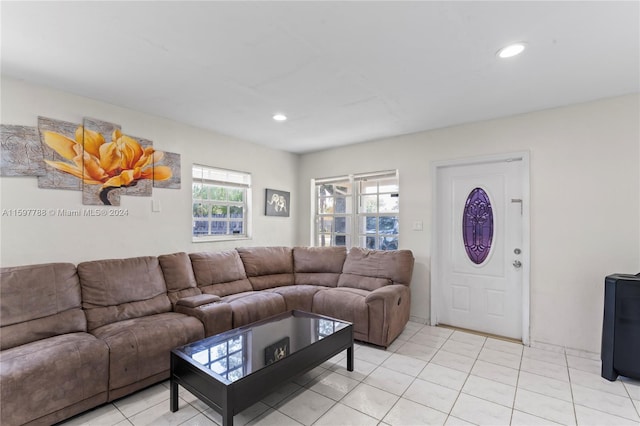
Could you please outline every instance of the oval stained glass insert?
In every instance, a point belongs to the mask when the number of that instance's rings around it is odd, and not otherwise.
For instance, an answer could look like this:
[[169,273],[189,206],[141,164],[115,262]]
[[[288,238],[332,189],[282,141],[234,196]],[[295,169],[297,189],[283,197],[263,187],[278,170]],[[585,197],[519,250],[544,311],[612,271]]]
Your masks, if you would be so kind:
[[494,220],[491,203],[487,194],[482,188],[474,188],[470,193],[465,203],[462,223],[463,241],[467,255],[474,264],[482,264],[488,256],[491,248],[494,228]]

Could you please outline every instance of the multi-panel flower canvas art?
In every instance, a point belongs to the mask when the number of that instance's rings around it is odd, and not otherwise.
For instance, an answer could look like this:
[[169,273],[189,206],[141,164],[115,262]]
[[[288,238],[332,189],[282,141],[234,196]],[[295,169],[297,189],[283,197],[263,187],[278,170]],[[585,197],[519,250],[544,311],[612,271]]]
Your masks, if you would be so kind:
[[47,118],[38,117],[38,127],[1,125],[1,151],[0,176],[38,176],[38,187],[43,188],[77,190],[82,191],[82,200],[84,205],[109,205],[120,206],[120,195],[151,196],[153,187],[180,189],[180,155],[154,149],[152,141],[125,134],[119,125],[85,117],[81,125]]

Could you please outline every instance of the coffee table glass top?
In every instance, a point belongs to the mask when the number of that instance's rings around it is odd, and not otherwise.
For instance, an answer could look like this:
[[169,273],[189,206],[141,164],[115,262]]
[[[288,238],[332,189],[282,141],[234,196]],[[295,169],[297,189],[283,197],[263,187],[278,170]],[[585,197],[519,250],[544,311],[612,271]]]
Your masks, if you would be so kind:
[[224,383],[230,383],[238,380],[262,368],[310,345],[350,325],[346,322],[299,311],[293,311],[198,341],[176,349],[190,358],[198,364],[212,372],[214,377]]

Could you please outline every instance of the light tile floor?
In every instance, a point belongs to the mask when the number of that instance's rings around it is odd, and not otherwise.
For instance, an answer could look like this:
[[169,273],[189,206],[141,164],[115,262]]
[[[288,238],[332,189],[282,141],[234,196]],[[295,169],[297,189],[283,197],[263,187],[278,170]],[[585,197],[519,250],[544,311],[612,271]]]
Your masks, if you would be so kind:
[[[458,331],[410,322],[403,333],[386,351],[372,346],[357,344],[355,352],[355,371],[347,372],[345,352],[293,381],[233,418],[235,425],[328,425],[514,425],[592,425],[597,426],[640,425],[640,381],[623,378],[610,382],[600,377],[600,362],[597,354],[568,350],[553,346],[527,347],[518,344]],[[167,381],[68,420],[64,425],[128,425],[217,425],[221,423],[221,416],[180,387],[180,408],[175,414],[169,411],[169,385]]]

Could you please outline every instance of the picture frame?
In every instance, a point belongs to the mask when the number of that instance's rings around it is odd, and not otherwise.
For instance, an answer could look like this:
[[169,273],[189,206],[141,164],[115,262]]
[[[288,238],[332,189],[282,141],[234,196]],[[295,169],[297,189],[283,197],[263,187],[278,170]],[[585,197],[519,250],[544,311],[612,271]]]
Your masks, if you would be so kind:
[[270,189],[266,189],[265,198],[265,216],[271,216],[290,217],[290,192],[278,190]]
[[290,353],[290,338],[287,336],[272,344],[266,347],[264,351],[265,361],[265,365],[268,365],[281,359],[289,355]]

